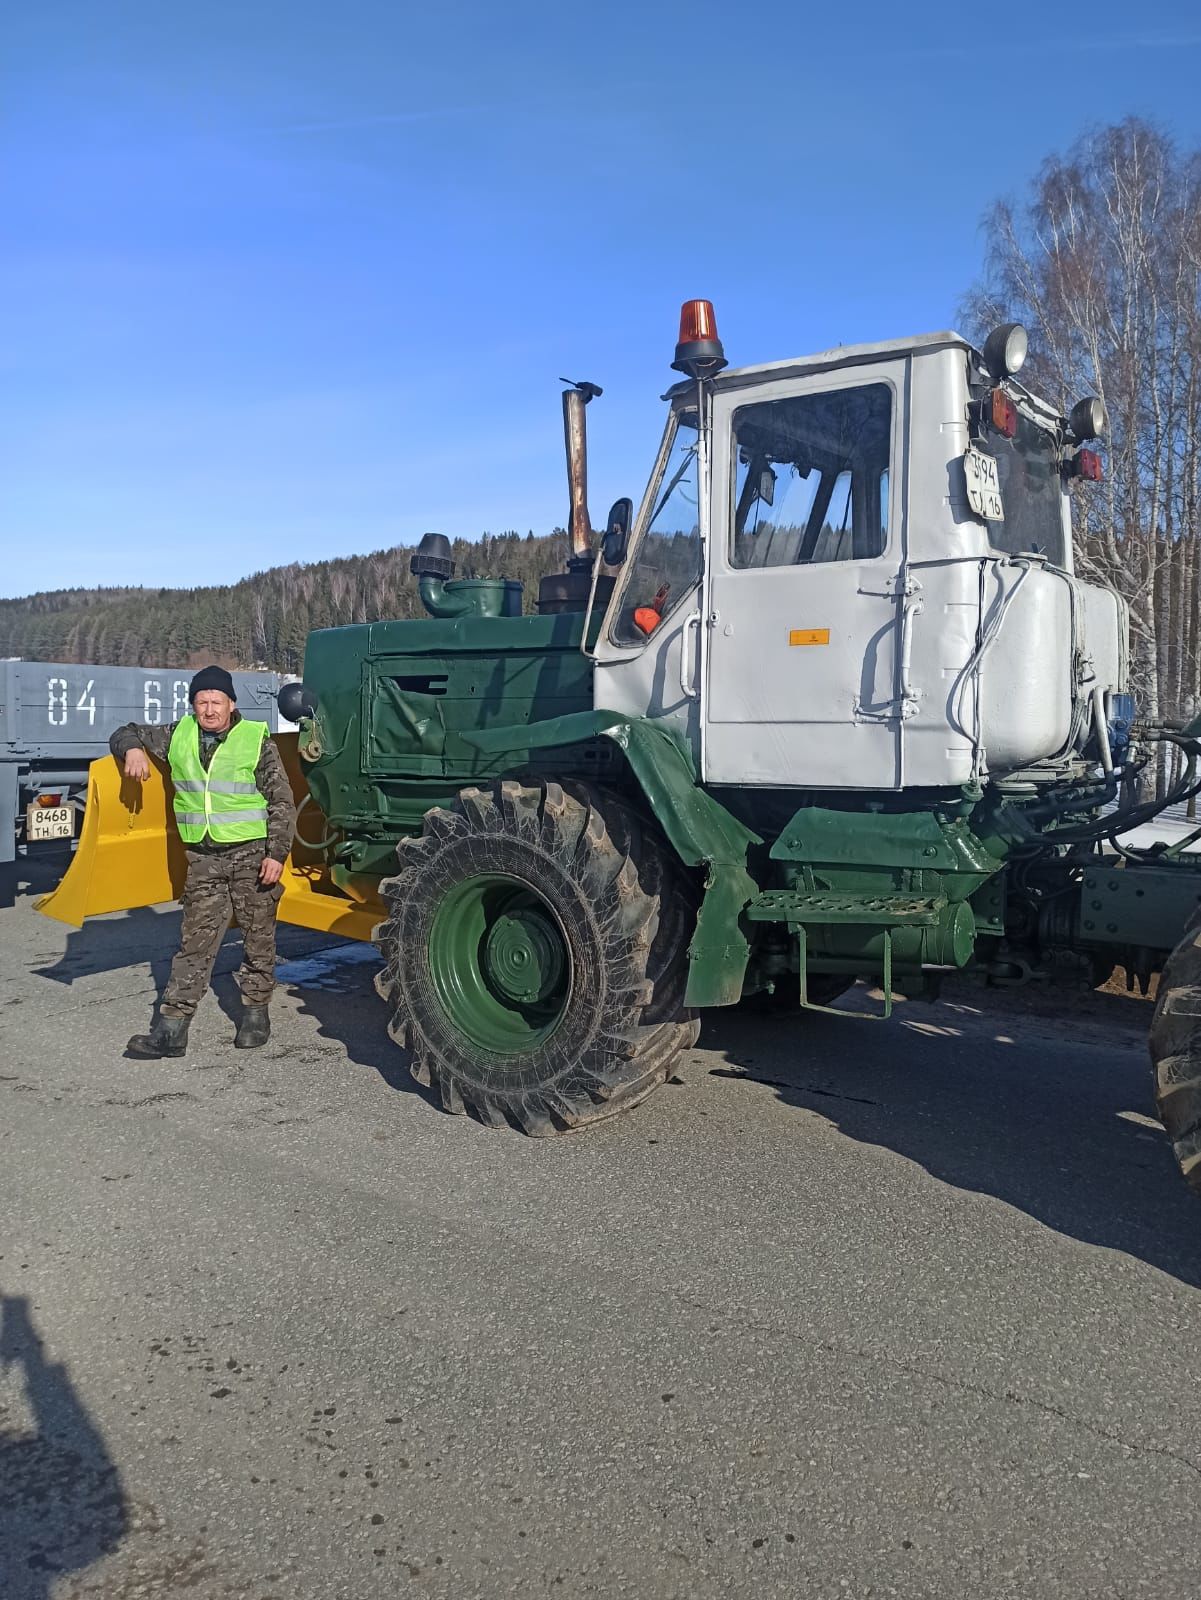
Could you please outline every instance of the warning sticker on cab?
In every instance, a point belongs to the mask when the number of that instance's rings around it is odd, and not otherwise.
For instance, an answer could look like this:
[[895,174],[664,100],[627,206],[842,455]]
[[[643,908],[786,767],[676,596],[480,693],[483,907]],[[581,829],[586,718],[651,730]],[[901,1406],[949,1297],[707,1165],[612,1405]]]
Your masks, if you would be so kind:
[[811,629],[794,629],[789,632],[789,646],[804,646],[829,645],[830,630],[826,628],[813,628]]

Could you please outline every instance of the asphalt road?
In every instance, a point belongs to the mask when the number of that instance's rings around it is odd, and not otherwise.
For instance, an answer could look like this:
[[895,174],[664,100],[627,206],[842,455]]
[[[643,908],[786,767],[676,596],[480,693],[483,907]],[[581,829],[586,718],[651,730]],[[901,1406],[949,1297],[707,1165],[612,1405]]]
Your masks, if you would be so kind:
[[[256,1056],[233,1052],[230,978],[204,1003],[186,1061],[146,1066],[121,1059],[125,1038],[144,1024],[178,927],[171,909],[106,919],[76,933],[35,915],[27,898],[0,914],[0,1590],[5,1600],[187,1595],[199,1600],[374,1600],[374,1596],[898,1597],[1189,1597],[1201,1593],[1201,1210],[1185,1192],[1147,1107],[1146,1003],[1107,994],[1081,1009],[962,991],[937,1008],[905,1004],[890,1023],[713,1014],[679,1076],[639,1110],[582,1136],[539,1143],[442,1115],[420,1094],[384,1031],[363,951],[286,929],[273,1042]],[[219,970],[237,965],[232,936]]]

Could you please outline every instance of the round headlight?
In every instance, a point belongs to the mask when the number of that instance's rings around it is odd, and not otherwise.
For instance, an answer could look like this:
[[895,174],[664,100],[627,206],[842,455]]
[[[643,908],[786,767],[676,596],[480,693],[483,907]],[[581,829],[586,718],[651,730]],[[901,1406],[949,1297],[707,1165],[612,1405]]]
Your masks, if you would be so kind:
[[986,339],[983,351],[985,364],[991,376],[999,380],[1014,374],[1022,367],[1028,352],[1028,337],[1026,329],[1019,323],[1002,324],[993,330]]
[[299,723],[302,717],[311,718],[315,712],[315,699],[311,691],[299,680],[295,680],[282,686],[276,697],[280,715],[288,721]]
[[1079,441],[1083,441],[1099,437],[1108,430],[1108,420],[1106,410],[1102,402],[1096,397],[1084,397],[1073,406],[1069,419],[1069,428],[1074,438]]

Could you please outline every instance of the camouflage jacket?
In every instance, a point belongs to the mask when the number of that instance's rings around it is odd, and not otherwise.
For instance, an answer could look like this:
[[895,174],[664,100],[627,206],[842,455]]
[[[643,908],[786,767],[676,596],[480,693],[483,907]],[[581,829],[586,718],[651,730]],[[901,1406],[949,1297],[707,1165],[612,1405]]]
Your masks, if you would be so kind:
[[[291,848],[296,814],[291,785],[276,745],[269,738],[264,741],[255,773],[256,786],[266,799],[268,812],[268,828],[265,855],[282,863]],[[122,763],[129,750],[140,747],[151,757],[166,764],[171,737],[180,723],[176,722],[160,725],[130,723],[120,727],[111,735],[109,743],[112,752]],[[225,734],[209,736],[202,733],[200,754],[203,765],[207,768],[217,744],[223,740]],[[206,844],[203,848],[214,850],[237,847]],[[231,724],[242,719],[235,710]]]

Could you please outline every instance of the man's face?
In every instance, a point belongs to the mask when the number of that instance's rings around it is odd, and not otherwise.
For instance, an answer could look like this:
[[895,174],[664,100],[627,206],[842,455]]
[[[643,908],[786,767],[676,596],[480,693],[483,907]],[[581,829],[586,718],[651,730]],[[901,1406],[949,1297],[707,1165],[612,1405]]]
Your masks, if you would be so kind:
[[200,726],[206,733],[223,733],[229,728],[234,705],[233,700],[222,692],[214,690],[203,690],[196,695],[193,705],[194,714]]

